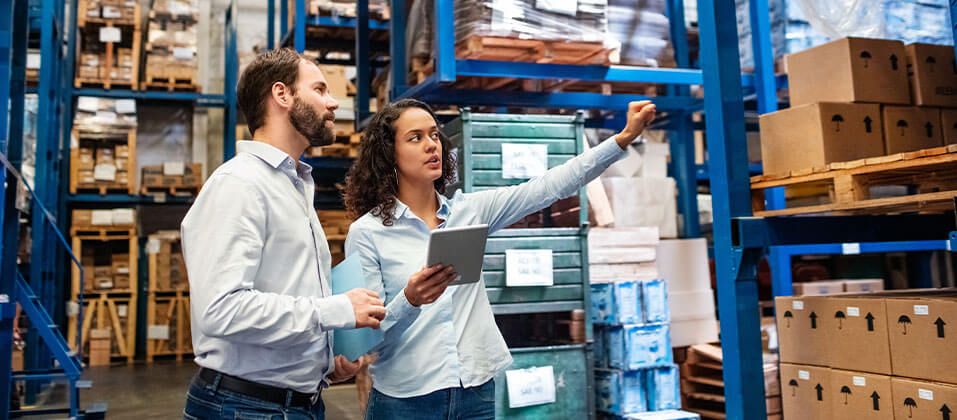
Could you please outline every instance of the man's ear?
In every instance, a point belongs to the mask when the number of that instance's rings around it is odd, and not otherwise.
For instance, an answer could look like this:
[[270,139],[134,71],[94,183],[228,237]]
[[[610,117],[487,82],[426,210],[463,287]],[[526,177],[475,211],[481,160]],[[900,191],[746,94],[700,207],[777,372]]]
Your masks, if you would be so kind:
[[282,82],[275,82],[271,87],[272,97],[280,107],[286,108],[291,107],[293,102],[291,89]]

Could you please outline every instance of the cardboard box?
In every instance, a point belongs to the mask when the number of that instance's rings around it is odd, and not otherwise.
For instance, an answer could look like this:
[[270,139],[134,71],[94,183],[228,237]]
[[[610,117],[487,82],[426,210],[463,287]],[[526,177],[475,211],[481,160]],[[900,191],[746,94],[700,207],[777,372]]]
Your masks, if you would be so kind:
[[858,38],[843,38],[784,57],[789,78],[790,99],[792,107],[819,102],[848,102],[894,104],[910,104],[911,100],[906,65],[905,45],[899,41]]
[[908,152],[941,146],[943,142],[942,131],[940,126],[941,120],[939,108],[913,107],[885,106],[882,113],[884,129],[885,148],[887,154]]
[[782,398],[784,419],[821,420],[840,419],[831,415],[832,395],[830,391],[831,386],[830,369],[820,367],[781,363],[780,367],[782,388]]
[[888,334],[888,319],[883,298],[875,296],[860,296],[858,297],[830,297],[826,299],[827,311],[823,314],[831,321],[825,326],[827,347],[825,351],[829,357],[827,365],[834,368],[888,375],[892,374],[890,348]]
[[895,377],[891,379],[893,399],[893,407],[896,419],[922,419],[934,420],[949,419],[957,415],[953,412],[957,406],[957,386],[953,385],[925,382]]
[[832,418],[837,419],[857,419],[894,420],[894,415],[891,377],[866,373],[833,369],[829,372],[831,379],[827,397],[831,400]]
[[91,329],[89,341],[89,366],[109,366],[112,346],[111,339],[111,331],[108,329]]
[[955,59],[955,54],[953,46],[915,43],[907,45],[905,49],[907,56],[907,66],[913,101],[914,105],[925,106],[957,107],[957,72],[954,67]]
[[761,132],[763,165],[765,174],[785,174],[790,171],[821,167],[833,162],[840,162],[884,155],[883,129],[881,123],[880,105],[824,102],[789,108],[760,116],[759,123]]
[[957,110],[951,109],[941,109],[941,125],[943,137],[943,143],[946,145],[957,144]]
[[954,363],[954,353],[957,346],[957,296],[926,296],[924,297],[887,297],[885,301],[888,317],[891,321],[888,326],[893,372],[894,376],[899,376],[957,384],[957,363]]
[[113,288],[119,290],[129,290],[131,287],[130,275],[116,275],[113,279]]
[[824,297],[809,296],[805,297],[782,296],[775,298],[777,330],[778,334],[780,358],[781,362],[822,366],[826,366],[829,362],[828,347],[828,334],[833,317],[826,316],[827,308],[827,302]]
[[844,291],[847,292],[864,293],[882,291],[884,290],[884,279],[846,279],[843,281],[844,285]]
[[793,283],[793,294],[796,296],[815,296],[839,294],[844,292],[844,282],[840,280],[834,281],[819,281],[799,283]]

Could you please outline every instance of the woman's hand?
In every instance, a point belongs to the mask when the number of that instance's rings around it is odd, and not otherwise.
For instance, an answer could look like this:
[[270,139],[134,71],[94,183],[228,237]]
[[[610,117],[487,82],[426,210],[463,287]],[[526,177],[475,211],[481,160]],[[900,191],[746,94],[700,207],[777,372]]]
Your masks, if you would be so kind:
[[647,99],[643,101],[637,101],[629,103],[626,125],[622,131],[614,138],[623,149],[633,142],[655,118],[656,112],[656,105]]
[[354,362],[350,362],[342,355],[337,355],[335,358],[335,367],[333,372],[329,376],[329,382],[332,384],[343,382],[352,378],[357,374],[361,367],[361,359]]
[[424,268],[411,276],[404,290],[405,295],[410,304],[416,307],[434,302],[443,294],[450,282],[454,280],[458,275],[452,266],[445,266],[441,264],[437,264],[431,267]]

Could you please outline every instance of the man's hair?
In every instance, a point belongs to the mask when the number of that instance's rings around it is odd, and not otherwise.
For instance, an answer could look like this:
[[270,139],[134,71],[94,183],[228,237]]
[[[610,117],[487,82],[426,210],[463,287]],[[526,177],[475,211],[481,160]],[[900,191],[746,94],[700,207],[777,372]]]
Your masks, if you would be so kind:
[[268,51],[260,55],[246,67],[240,78],[237,89],[237,99],[239,108],[244,115],[248,126],[249,132],[253,134],[264,125],[267,111],[267,98],[271,96],[271,88],[274,83],[280,82],[287,86],[291,93],[295,95],[295,84],[297,80],[299,62],[303,57],[292,49],[280,48]]

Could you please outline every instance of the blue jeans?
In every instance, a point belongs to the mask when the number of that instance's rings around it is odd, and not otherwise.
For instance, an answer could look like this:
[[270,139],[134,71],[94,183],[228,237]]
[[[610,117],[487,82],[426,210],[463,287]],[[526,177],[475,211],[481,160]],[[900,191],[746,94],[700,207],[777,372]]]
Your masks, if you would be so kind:
[[217,388],[214,384],[207,384],[195,377],[190,385],[184,412],[184,419],[189,420],[197,419],[204,420],[211,419],[277,420],[325,420],[324,407],[321,399],[309,410],[298,407],[285,406]]
[[484,384],[476,387],[468,388],[457,387],[444,389],[422,396],[407,398],[393,398],[373,389],[370,396],[365,420],[478,420],[495,419],[495,388],[494,381],[490,380]]

